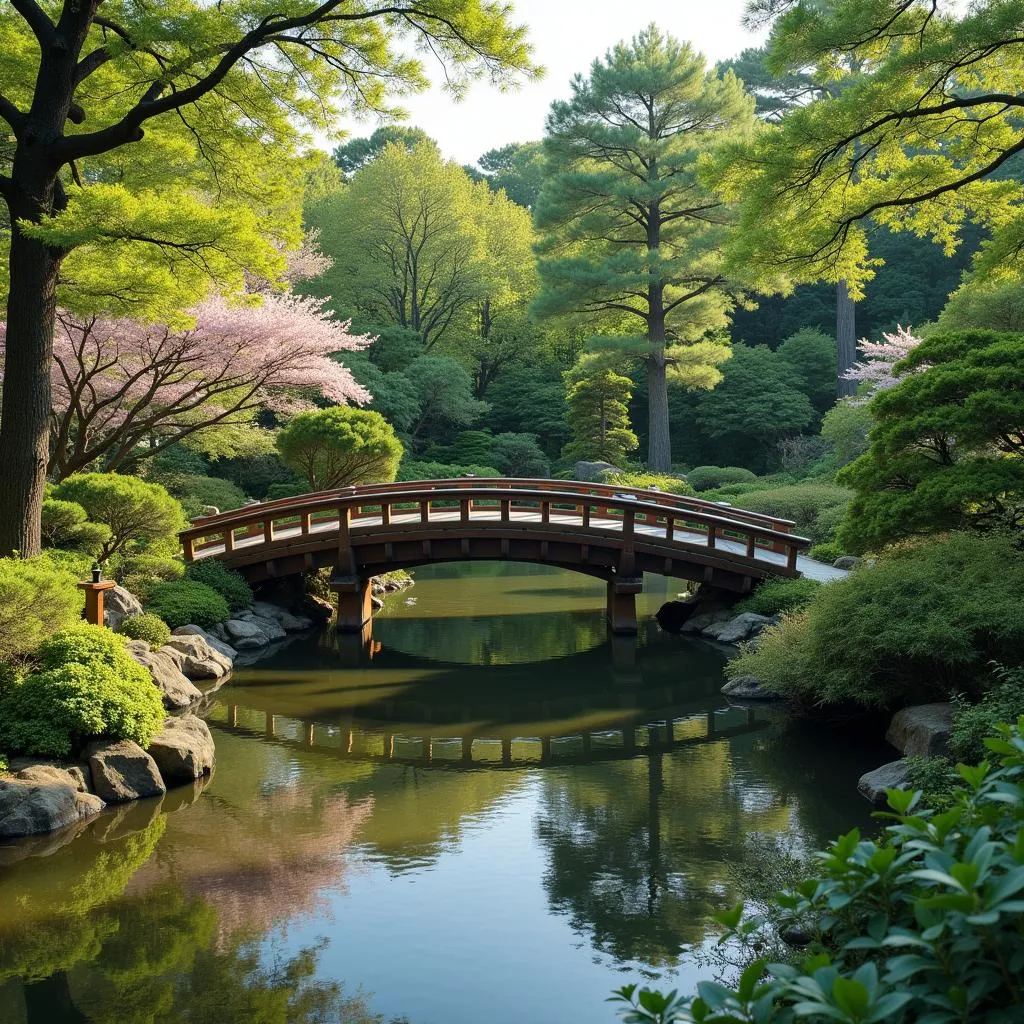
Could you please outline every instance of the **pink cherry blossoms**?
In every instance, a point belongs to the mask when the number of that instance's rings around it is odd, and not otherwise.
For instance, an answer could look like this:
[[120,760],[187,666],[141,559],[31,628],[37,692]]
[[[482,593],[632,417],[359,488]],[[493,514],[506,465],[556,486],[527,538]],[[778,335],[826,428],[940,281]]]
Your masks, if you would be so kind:
[[906,357],[923,340],[898,325],[896,333],[883,333],[883,342],[872,342],[865,339],[858,343],[858,348],[864,359],[853,364],[842,376],[846,380],[870,384],[870,394],[896,386],[900,379],[892,373],[894,365]]
[[[338,403],[366,403],[372,398],[333,355],[365,348],[373,339],[348,333],[348,324],[335,321],[320,300],[288,294],[266,293],[256,305],[252,295],[234,304],[220,297],[210,298],[192,311],[196,325],[186,330],[96,317],[84,319],[58,312],[52,376],[53,410],[50,473],[58,480],[99,460],[105,468],[116,469],[141,448],[150,453],[214,425],[247,422],[261,406],[290,411],[308,406],[316,395]],[[4,341],[4,325],[0,322],[0,350]]]

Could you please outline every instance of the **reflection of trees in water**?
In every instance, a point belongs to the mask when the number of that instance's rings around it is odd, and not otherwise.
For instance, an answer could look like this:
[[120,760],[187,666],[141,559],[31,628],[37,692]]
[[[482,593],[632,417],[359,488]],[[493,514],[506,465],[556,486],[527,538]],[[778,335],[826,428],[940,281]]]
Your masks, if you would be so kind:
[[537,824],[538,835],[550,856],[544,882],[553,909],[568,915],[575,929],[588,936],[594,947],[621,960],[640,960],[652,965],[675,964],[683,946],[704,939],[708,914],[728,904],[732,896],[727,862],[749,832],[786,830],[790,821],[789,809],[759,789],[756,801],[734,778],[730,746],[724,741],[636,760],[545,774],[544,809]]

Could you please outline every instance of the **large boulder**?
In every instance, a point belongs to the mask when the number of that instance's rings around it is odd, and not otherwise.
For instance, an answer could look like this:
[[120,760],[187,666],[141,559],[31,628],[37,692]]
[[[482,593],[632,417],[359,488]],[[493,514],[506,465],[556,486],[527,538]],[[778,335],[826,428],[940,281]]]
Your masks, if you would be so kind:
[[590,482],[599,480],[604,472],[621,473],[620,469],[607,462],[595,461],[596,462],[579,461],[574,464],[573,473],[575,481]]
[[41,763],[23,768],[11,775],[0,777],[0,838],[12,838],[47,833],[74,823],[100,812],[105,805],[100,797],[84,791],[81,771],[75,774],[56,765]]
[[274,641],[284,639],[287,635],[286,631],[276,618],[269,618],[253,614],[255,615],[248,621],[258,627],[270,641]]
[[[189,624],[175,629],[172,636],[199,636],[212,648],[233,663],[238,652],[211,630],[209,632],[196,625]],[[219,623],[213,629],[223,630]]]
[[893,716],[886,734],[886,740],[906,757],[928,757],[943,756],[948,753],[948,743],[952,727],[952,717],[953,705],[948,703],[934,703],[904,708]]
[[125,617],[142,614],[144,610],[139,600],[126,589],[119,584],[104,593],[104,624],[112,630],[117,631]]
[[224,626],[232,644],[239,651],[259,648],[267,646],[270,641],[266,634],[256,623],[238,618],[227,620]]
[[160,650],[178,661],[180,670],[189,680],[217,679],[231,672],[234,662],[219,652],[204,637],[193,635],[176,635]]
[[286,609],[280,606],[267,601],[258,600],[253,602],[249,609],[250,614],[261,618],[279,621],[282,615],[286,614]]
[[907,762],[903,759],[885,764],[861,776],[858,783],[858,791],[873,804],[878,807],[885,807],[887,803],[887,789],[899,789],[904,790],[910,788],[910,780]]
[[670,601],[661,606],[655,616],[659,626],[667,632],[676,633],[680,632],[684,625],[695,613],[699,606],[697,599]]
[[215,764],[215,749],[213,739],[206,722],[194,715],[188,714],[167,719],[163,728],[151,742],[148,751],[155,762],[167,786],[191,781],[211,772]]
[[168,710],[185,710],[202,699],[202,693],[181,671],[175,658],[161,649],[153,651],[145,641],[133,640],[125,646],[134,660],[147,669],[154,683],[161,692],[164,706]]
[[776,701],[780,699],[779,695],[765,686],[761,679],[754,676],[738,676],[726,682],[721,689],[721,693],[735,700],[746,701]]
[[683,625],[680,631],[684,634],[701,633],[712,624],[724,622],[732,617],[731,612],[725,609],[692,615]]
[[833,561],[833,567],[838,569],[850,571],[860,566],[862,559],[856,556],[841,556]]
[[91,772],[92,790],[107,803],[113,804],[162,795],[167,791],[154,759],[137,744],[127,739],[117,742],[101,742],[91,744],[86,750],[86,757]]
[[715,639],[722,643],[737,644],[745,641],[757,635],[768,626],[775,622],[772,618],[751,612],[745,612],[723,622],[713,623],[702,630],[702,635]]
[[314,624],[313,620],[308,617],[300,615],[295,615],[289,612],[285,611],[278,618],[279,624],[289,633],[305,632],[313,628]]

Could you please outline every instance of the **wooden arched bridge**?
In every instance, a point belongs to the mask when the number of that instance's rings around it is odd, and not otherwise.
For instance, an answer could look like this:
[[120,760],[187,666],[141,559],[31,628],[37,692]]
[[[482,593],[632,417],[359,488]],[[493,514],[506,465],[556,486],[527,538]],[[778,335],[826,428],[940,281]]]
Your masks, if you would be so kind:
[[216,557],[254,583],[325,567],[333,567],[332,588],[339,596],[338,628],[359,632],[372,618],[370,579],[389,570],[465,560],[505,560],[553,565],[591,575],[607,581],[609,622],[615,632],[636,632],[635,595],[641,591],[644,572],[691,580],[743,594],[762,577],[800,575],[798,559],[811,542],[790,532],[793,523],[696,498],[612,485],[556,480],[462,478],[353,487],[262,503],[195,521],[181,536],[186,561]]

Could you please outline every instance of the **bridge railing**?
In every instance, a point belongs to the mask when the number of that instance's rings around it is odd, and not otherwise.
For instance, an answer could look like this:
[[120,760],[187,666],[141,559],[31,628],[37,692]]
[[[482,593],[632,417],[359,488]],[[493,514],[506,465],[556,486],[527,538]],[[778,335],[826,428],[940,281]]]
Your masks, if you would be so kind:
[[212,555],[231,556],[242,550],[248,556],[282,547],[301,546],[319,534],[337,534],[339,546],[346,545],[351,529],[370,524],[393,540],[432,524],[453,524],[452,510],[459,510],[454,526],[488,523],[521,525],[524,520],[515,513],[530,512],[538,518],[533,521],[553,532],[610,532],[627,546],[639,539],[693,545],[693,534],[704,537],[703,547],[714,550],[721,540],[742,543],[742,551],[729,551],[729,557],[780,566],[776,560],[763,557],[766,552],[784,553],[786,570],[795,572],[798,553],[810,545],[809,540],[769,526],[723,515],[721,506],[712,506],[717,514],[685,504],[665,502],[660,492],[657,501],[641,500],[619,490],[607,496],[521,486],[466,486],[461,480],[448,487],[415,484],[393,485],[312,494],[253,506],[201,520],[180,535],[186,562]]

